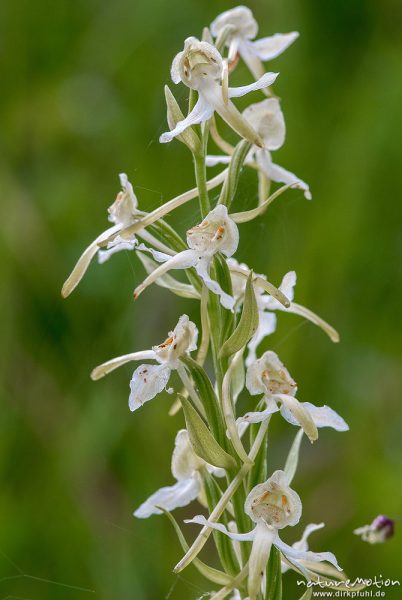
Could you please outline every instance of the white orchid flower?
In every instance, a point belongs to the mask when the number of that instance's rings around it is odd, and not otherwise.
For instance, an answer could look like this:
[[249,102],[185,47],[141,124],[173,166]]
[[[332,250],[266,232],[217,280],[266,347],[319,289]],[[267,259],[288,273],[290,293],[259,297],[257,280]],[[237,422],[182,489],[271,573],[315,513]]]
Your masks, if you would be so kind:
[[383,543],[394,535],[395,521],[384,515],[378,515],[370,525],[366,525],[354,530],[354,534],[361,536],[362,540],[372,544]]
[[259,147],[263,146],[262,140],[229,99],[243,96],[252,91],[262,89],[272,85],[278,74],[274,73],[265,73],[255,82],[249,85],[231,88],[227,87],[225,63],[219,51],[212,44],[190,37],[185,40],[184,50],[176,55],[172,63],[171,76],[174,83],[182,82],[190,88],[198,92],[198,101],[188,116],[177,124],[171,131],[163,133],[160,138],[160,143],[167,143],[179,135],[189,127],[209,120],[216,111],[229,126],[241,136]]
[[[317,315],[305,307],[294,302],[294,290],[296,283],[296,272],[290,271],[284,276],[278,289],[283,293],[290,302],[290,306],[286,307],[258,286],[254,286],[259,313],[259,322],[257,330],[248,345],[248,355],[246,361],[246,366],[248,366],[256,360],[258,347],[265,337],[273,333],[276,329],[276,318],[275,311],[281,311],[296,314],[305,318],[321,328],[330,338],[334,342],[339,342],[339,335],[331,326]],[[245,286],[250,270],[246,264],[237,262],[235,258],[229,258],[228,263],[232,279],[233,293],[237,306],[243,301]],[[258,276],[267,279],[264,275]]]
[[[286,129],[284,118],[278,98],[269,98],[257,103],[253,104],[246,108],[242,114],[246,120],[250,123],[260,136],[264,143],[264,148],[253,146],[248,155],[245,162],[246,164],[257,165],[258,169],[271,181],[288,185],[299,188],[303,191],[306,198],[310,200],[312,198],[308,184],[302,180],[293,173],[272,162],[271,152],[278,149],[284,145]],[[230,164],[231,156],[210,155],[206,157],[206,166],[214,166],[218,164]]]
[[274,59],[289,47],[298,37],[298,32],[292,32],[284,34],[278,33],[272,36],[266,37],[259,40],[253,41],[258,32],[258,25],[250,9],[245,6],[239,6],[222,13],[213,21],[210,27],[212,35],[216,38],[227,29],[227,34],[226,43],[229,48],[229,59],[230,63],[235,63],[237,56],[240,55],[252,74],[257,80],[263,74],[264,70],[262,62]]
[[190,523],[196,523],[220,531],[235,541],[252,541],[252,546],[249,563],[248,593],[251,600],[256,600],[261,588],[261,584],[269,557],[272,545],[276,547],[287,560],[297,568],[302,560],[315,563],[326,561],[334,565],[337,569],[341,570],[334,555],[329,552],[317,553],[295,548],[287,545],[279,538],[279,530],[287,526],[294,526],[299,522],[302,511],[302,506],[300,498],[296,492],[289,487],[286,474],[279,469],[265,482],[254,487],[249,494],[245,502],[245,512],[257,526],[248,533],[232,533],[222,524],[208,521],[204,516],[199,515],[185,522]]
[[297,385],[277,355],[272,351],[267,351],[248,368],[246,375],[246,387],[251,395],[263,394],[263,398],[266,404],[266,410],[247,413],[237,421],[242,422],[257,423],[267,419],[274,413],[279,411],[284,419],[293,425],[301,427],[312,442],[318,437],[317,428],[330,427],[338,431],[345,431],[349,429],[343,418],[326,405],[318,407],[308,402],[301,403],[295,397],[297,390]]
[[129,399],[129,407],[131,411],[135,411],[162,391],[168,384],[172,370],[181,369],[180,358],[183,354],[191,352],[196,349],[198,332],[196,325],[186,315],[182,315],[173,331],[169,332],[168,337],[163,343],[148,350],[136,352],[115,358],[102,364],[94,369],[91,374],[92,379],[97,380],[119,367],[129,362],[144,360],[154,360],[158,364],[141,364],[134,372],[130,384],[131,393]]
[[221,252],[227,257],[232,256],[238,247],[239,235],[237,226],[228,214],[226,206],[219,204],[211,211],[200,224],[187,231],[187,242],[189,249],[181,252],[172,257],[159,252],[152,252],[155,259],[160,262],[165,261],[147,277],[134,291],[135,299],[152,283],[172,269],[184,269],[194,267],[201,278],[209,289],[220,297],[221,304],[226,308],[232,309],[234,305],[234,298],[222,290],[218,282],[212,279],[209,274],[210,265],[216,252]]
[[[62,296],[67,297],[75,288],[81,280],[95,255],[98,255],[98,259],[99,263],[103,263],[110,258],[111,255],[122,250],[131,250],[138,246],[138,241],[135,234],[125,235],[124,238],[118,234],[139,220],[144,213],[138,210],[138,202],[132,186],[125,173],[119,175],[122,190],[118,193],[114,202],[108,209],[109,216],[107,217],[113,226],[104,231],[89,245],[80,257],[70,275],[64,284],[62,290]],[[162,251],[168,251],[168,248],[148,232],[143,230],[139,235],[146,241]],[[100,245],[107,242],[107,250],[101,250]]]
[[171,511],[177,508],[186,506],[198,497],[202,500],[202,494],[203,488],[200,474],[200,470],[204,468],[216,476],[221,477],[225,474],[224,470],[213,466],[197,456],[192,449],[187,430],[183,429],[177,433],[175,441],[175,446],[172,457],[171,468],[172,474],[176,481],[174,485],[161,488],[149,497],[133,514],[138,518],[147,518],[154,514],[163,514],[159,507]]

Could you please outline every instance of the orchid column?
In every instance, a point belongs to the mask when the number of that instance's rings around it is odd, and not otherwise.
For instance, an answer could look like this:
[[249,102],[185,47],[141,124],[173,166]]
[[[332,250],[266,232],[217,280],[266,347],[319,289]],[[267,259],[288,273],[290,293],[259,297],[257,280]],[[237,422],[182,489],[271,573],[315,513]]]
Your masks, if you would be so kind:
[[[98,380],[126,363],[140,361],[130,380],[129,409],[143,413],[140,418],[147,420],[145,402],[161,401],[161,409],[172,415],[181,411],[181,426],[177,434],[172,459],[172,474],[175,482],[156,491],[133,512],[138,519],[165,513],[172,523],[185,554],[174,569],[177,573],[192,563],[211,584],[213,598],[241,598],[275,600],[282,598],[282,574],[291,568],[308,581],[320,580],[341,590],[344,575],[332,553],[308,551],[307,536],[324,524],[308,524],[302,538],[290,547],[279,538],[280,529],[298,524],[302,514],[302,501],[290,486],[298,466],[299,450],[304,433],[311,442],[317,441],[319,428],[328,427],[345,432],[349,427],[333,409],[296,399],[297,385],[277,355],[270,349],[257,356],[260,345],[276,328],[276,311],[299,315],[321,328],[334,343],[340,340],[337,331],[311,310],[293,301],[296,274],[289,270],[278,287],[236,258],[242,223],[264,216],[270,204],[289,188],[302,189],[306,198],[311,199],[310,187],[291,172],[273,163],[270,153],[285,143],[285,123],[280,104],[271,89],[279,74],[264,71],[262,62],[277,56],[297,38],[298,33],[280,34],[254,41],[258,26],[249,8],[238,7],[217,17],[209,29],[204,29],[202,42],[193,36],[185,39],[184,48],[173,60],[171,71],[172,82],[189,87],[189,111],[185,115],[168,86],[165,90],[169,131],[160,136],[162,144],[177,139],[190,149],[194,166],[195,187],[148,213],[141,210],[127,175],[120,175],[122,189],[109,210],[110,227],[85,250],[63,288],[64,297],[73,291],[97,254],[100,264],[121,250],[134,251],[148,274],[133,290],[138,309],[147,312],[141,297],[152,284],[199,304],[198,325],[182,314],[164,341],[146,350],[138,349],[107,361],[94,369],[91,378]],[[270,421],[280,415],[297,430],[282,469],[270,475],[267,462],[267,439]],[[241,173],[246,167],[256,171],[260,190],[253,209],[234,212],[232,207]],[[183,239],[164,219],[165,215],[198,196],[199,214]],[[203,526],[191,545],[171,511],[197,501],[206,513],[186,521]],[[230,77],[242,58],[256,81],[240,87],[229,86]],[[261,100],[240,112],[233,100],[254,91],[261,91]],[[214,558],[207,563],[198,556],[211,535],[216,548]],[[219,120],[223,120],[239,138],[234,147],[219,132]],[[240,393],[248,402],[250,411],[242,415],[236,405]],[[223,164],[220,174],[207,180],[207,166]],[[164,390],[174,398],[169,411],[158,397]],[[220,187],[219,198],[213,207],[208,191]],[[177,269],[186,272],[186,284],[174,276]],[[211,143],[218,147],[219,154],[210,153]],[[271,193],[271,185],[284,184]]]

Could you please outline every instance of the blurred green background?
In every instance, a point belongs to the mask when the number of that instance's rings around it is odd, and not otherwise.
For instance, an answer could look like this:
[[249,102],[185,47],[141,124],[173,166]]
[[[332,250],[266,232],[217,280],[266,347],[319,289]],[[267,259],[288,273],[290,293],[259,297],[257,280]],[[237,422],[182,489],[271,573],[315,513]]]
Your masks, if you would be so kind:
[[[155,489],[171,483],[170,460],[175,434],[183,418],[166,416],[171,400],[166,395],[132,415],[127,406],[130,365],[98,383],[90,382],[89,371],[102,360],[159,343],[183,311],[195,317],[196,304],[153,286],[134,305],[131,292],[144,273],[134,254],[120,253],[102,267],[94,263],[78,289],[65,301],[60,300],[60,286],[83,248],[107,226],[106,211],[118,191],[118,172],[127,171],[143,208],[147,210],[193,186],[191,159],[182,144],[159,145],[158,136],[166,127],[163,86],[168,81],[171,61],[187,36],[199,33],[218,13],[233,6],[230,2],[63,0],[5,0],[0,5],[0,76],[1,301],[0,532],[0,598],[41,599],[196,599],[211,587],[190,568],[177,576],[170,571],[182,553],[168,522],[161,516],[138,522],[130,514]],[[311,540],[314,550],[333,550],[350,576],[401,576],[401,531],[387,544],[375,547],[364,544],[351,531],[379,514],[402,515],[401,356],[401,249],[402,10],[400,0],[283,0],[249,3],[260,23],[260,35],[297,29],[301,39],[266,68],[282,72],[274,90],[281,96],[288,129],[286,145],[274,159],[310,183],[314,200],[308,204],[299,191],[291,191],[277,201],[260,221],[241,227],[242,239],[237,256],[277,283],[290,268],[298,271],[297,301],[315,310],[339,329],[343,343],[333,346],[319,330],[291,315],[280,315],[278,332],[264,345],[276,349],[299,384],[300,399],[332,405],[350,423],[351,431],[342,435],[325,429],[313,448],[304,440],[301,466],[294,483],[304,502],[303,523],[283,535],[288,542],[294,541],[306,523],[323,521],[328,525]],[[270,468],[281,466],[295,430],[276,419],[271,435]],[[196,201],[168,219],[182,232],[199,219]],[[255,174],[246,173],[236,201],[240,207],[254,205]],[[298,598],[294,575],[288,573],[285,599]],[[175,513],[180,520],[199,511],[195,505]],[[234,76],[237,82],[251,81],[245,70]],[[180,85],[174,91],[182,102],[188,94]],[[394,588],[386,598],[401,598],[402,591]]]

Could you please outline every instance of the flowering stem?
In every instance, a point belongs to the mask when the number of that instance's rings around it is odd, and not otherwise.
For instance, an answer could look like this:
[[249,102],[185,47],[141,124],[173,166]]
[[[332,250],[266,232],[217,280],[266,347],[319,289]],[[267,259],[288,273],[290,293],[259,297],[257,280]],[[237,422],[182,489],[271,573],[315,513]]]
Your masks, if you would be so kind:
[[206,217],[210,210],[210,203],[208,194],[206,173],[205,156],[203,151],[202,154],[197,154],[199,153],[193,155],[194,159],[195,177],[198,190],[199,202],[200,210],[202,218]]

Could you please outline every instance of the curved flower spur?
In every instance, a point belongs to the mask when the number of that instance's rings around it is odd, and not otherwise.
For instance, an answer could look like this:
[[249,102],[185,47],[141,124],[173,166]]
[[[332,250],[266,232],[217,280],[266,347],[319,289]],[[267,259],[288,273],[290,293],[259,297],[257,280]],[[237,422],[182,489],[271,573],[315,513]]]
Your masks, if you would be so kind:
[[255,78],[258,79],[264,74],[264,68],[262,62],[268,61],[274,59],[287,49],[298,37],[298,32],[292,32],[284,34],[278,33],[272,36],[253,41],[258,32],[258,25],[250,9],[245,6],[239,6],[222,13],[211,23],[210,29],[213,36],[218,40],[222,37],[229,49],[228,52],[229,68],[233,68],[236,63],[238,57],[241,57]]
[[302,506],[300,498],[296,492],[289,487],[288,479],[284,471],[278,470],[264,483],[259,484],[252,489],[246,499],[244,507],[244,511],[256,525],[252,531],[245,533],[232,533],[222,524],[209,521],[203,515],[198,515],[191,519],[185,520],[186,523],[195,523],[219,531],[235,541],[243,542],[252,541],[252,547],[249,560],[248,592],[250,600],[256,600],[261,590],[262,583],[272,546],[276,547],[290,566],[296,570],[304,570],[303,560],[311,564],[327,561],[341,571],[335,556],[330,552],[318,553],[289,546],[282,541],[279,536],[279,530],[289,526],[294,526],[299,522],[302,511]]
[[172,81],[176,84],[182,82],[189,88],[198,92],[198,100],[190,114],[183,120],[178,122],[172,130],[161,135],[160,142],[165,143],[169,142],[182,133],[189,127],[209,120],[216,111],[226,123],[243,138],[259,147],[263,147],[263,142],[260,137],[229,99],[243,96],[250,92],[268,87],[276,80],[278,73],[266,73],[253,84],[237,87],[226,87],[224,61],[216,47],[205,41],[200,41],[194,37],[188,37],[185,42],[184,50],[176,55],[172,63],[171,74]]
[[[264,339],[275,331],[277,326],[276,311],[282,311],[301,316],[322,329],[334,343],[339,342],[339,334],[335,329],[320,317],[309,309],[294,302],[294,290],[296,283],[296,274],[293,270],[284,275],[278,289],[289,301],[288,305],[278,301],[273,295],[266,292],[263,283],[266,279],[265,275],[256,275],[254,287],[259,314],[259,320],[257,329],[248,344],[248,355],[246,359],[246,367],[257,359],[257,348]],[[233,293],[235,300],[235,305],[238,309],[243,303],[247,279],[252,271],[245,263],[239,263],[235,258],[229,258],[228,263],[231,274]]]

